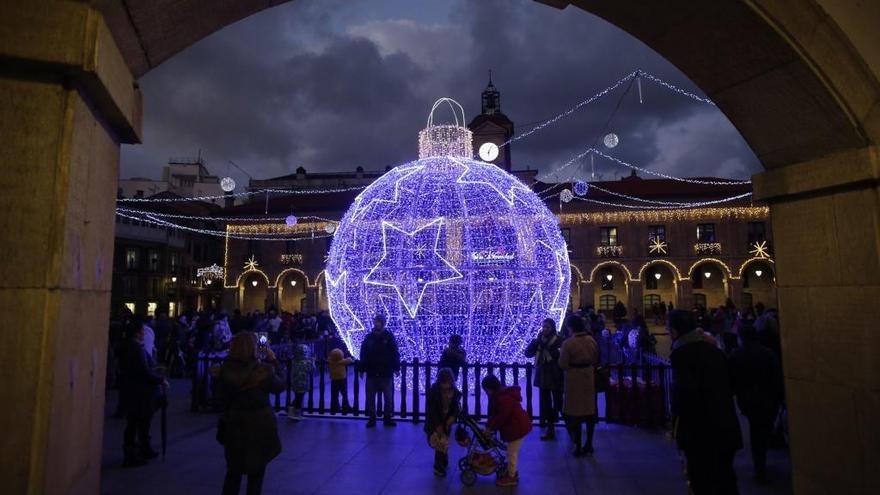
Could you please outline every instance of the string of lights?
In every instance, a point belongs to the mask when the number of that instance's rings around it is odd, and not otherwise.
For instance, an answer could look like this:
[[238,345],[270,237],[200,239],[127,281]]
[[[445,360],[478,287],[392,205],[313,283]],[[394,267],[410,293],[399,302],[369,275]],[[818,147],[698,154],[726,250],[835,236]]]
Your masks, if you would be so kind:
[[668,209],[691,208],[696,208],[728,202],[751,196],[751,191],[740,195],[715,200],[689,203],[683,203],[675,205],[633,205],[603,201],[590,198],[574,197],[572,199],[608,206],[631,209]]
[[[214,216],[200,216],[176,214],[164,213],[141,210],[121,207],[117,207],[117,211],[135,214],[148,214],[156,217],[165,218],[171,218],[187,220],[200,221],[240,222],[248,222],[285,221],[288,216],[277,216],[230,217]],[[298,220],[316,220],[324,222],[338,223],[338,220],[317,216],[298,216]]]
[[248,191],[218,195],[191,197],[167,198],[118,198],[116,202],[139,203],[168,203],[198,201],[208,201],[221,199],[225,199],[231,197],[245,197],[255,195],[267,194],[296,195],[325,194],[340,193],[361,190],[367,187],[367,185],[357,186],[321,189],[263,189],[255,191]]
[[315,235],[313,230],[312,235],[300,237],[273,237],[269,234],[263,235],[256,233],[250,236],[234,234],[224,231],[191,227],[170,222],[152,216],[148,214],[143,216],[134,216],[118,211],[117,210],[116,215],[121,217],[143,222],[159,226],[188,231],[200,234],[218,237],[227,238],[226,237],[243,240],[288,241],[297,241],[331,237],[333,234],[325,234]]
[[655,171],[632,164],[602,152],[594,148],[589,149],[597,156],[605,158],[625,167],[652,175],[658,176],[664,178],[681,182],[696,184],[725,186],[734,185],[751,184],[751,180],[736,181],[738,180],[712,180],[683,178],[674,176],[660,172]]
[[692,99],[696,101],[715,106],[714,102],[707,98],[702,97],[679,87],[641,69],[637,69],[622,78],[586,99],[579,102],[563,112],[539,124],[523,134],[514,137],[503,143],[500,147],[506,146],[514,142],[529,136],[541,130],[574,113],[583,107],[592,103],[602,98],[624,84],[635,79],[639,79],[644,78],[664,88]]
[[713,101],[707,98],[704,98],[665,81],[658,77],[644,71],[638,69],[639,76],[665,88],[700,102],[714,106],[717,106]]
[[589,188],[595,189],[608,194],[633,201],[657,205],[662,205],[674,207],[697,207],[733,201],[749,196],[752,193],[745,193],[715,200],[699,202],[673,202],[647,199],[638,197],[616,192],[591,184]]
[[611,211],[571,213],[558,214],[559,221],[562,225],[583,224],[599,224],[636,222],[641,223],[658,223],[680,221],[695,221],[713,219],[760,220],[766,220],[769,216],[769,206],[744,206],[740,207],[715,207],[684,209]]
[[605,96],[627,82],[631,80],[638,75],[639,70],[635,70],[599,92],[586,99],[579,102],[565,111],[557,115],[534,127],[530,130],[520,135],[511,138],[503,143],[500,147],[503,147],[529,136],[543,129],[572,114],[581,108],[596,101]]

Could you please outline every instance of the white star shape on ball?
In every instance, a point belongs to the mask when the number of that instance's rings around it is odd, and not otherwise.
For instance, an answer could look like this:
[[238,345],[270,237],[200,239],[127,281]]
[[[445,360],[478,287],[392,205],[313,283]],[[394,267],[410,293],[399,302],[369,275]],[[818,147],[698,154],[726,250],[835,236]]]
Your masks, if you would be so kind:
[[351,350],[358,347],[352,346],[354,339],[352,338],[354,333],[363,332],[366,328],[347,303],[347,272],[343,271],[336,279],[332,278],[328,272],[325,273],[325,277],[328,284],[334,288],[342,286],[342,291],[328,291],[328,295],[330,299],[331,315],[335,321],[346,321],[343,319],[350,319],[354,324],[353,328],[346,328],[347,332],[340,332],[343,339]]
[[524,202],[516,193],[518,190],[530,193],[533,192],[526,186],[518,181],[513,185],[505,190],[500,189],[496,184],[480,180],[468,180],[471,170],[470,166],[466,163],[457,159],[449,157],[464,169],[456,180],[457,184],[479,184],[487,186],[491,188],[504,200],[512,207],[515,200],[519,199]]
[[[438,252],[441,231],[444,221],[442,217],[409,232],[386,221],[382,221],[383,256],[363,279],[365,283],[393,288],[411,317],[415,318],[423,297],[428,286],[462,278],[462,274]],[[422,257],[417,256],[415,246],[420,245],[432,246]]]

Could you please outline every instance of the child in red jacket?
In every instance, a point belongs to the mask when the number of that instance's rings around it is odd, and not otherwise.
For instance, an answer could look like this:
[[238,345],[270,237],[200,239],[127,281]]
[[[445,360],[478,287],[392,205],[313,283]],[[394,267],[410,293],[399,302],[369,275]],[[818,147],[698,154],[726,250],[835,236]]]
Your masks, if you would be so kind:
[[503,387],[495,375],[487,375],[481,383],[489,398],[489,417],[487,423],[487,431],[491,434],[495,431],[499,432],[502,440],[508,443],[507,454],[507,473],[496,481],[497,486],[518,486],[518,457],[524,438],[532,429],[531,420],[521,405],[522,399],[520,386]]

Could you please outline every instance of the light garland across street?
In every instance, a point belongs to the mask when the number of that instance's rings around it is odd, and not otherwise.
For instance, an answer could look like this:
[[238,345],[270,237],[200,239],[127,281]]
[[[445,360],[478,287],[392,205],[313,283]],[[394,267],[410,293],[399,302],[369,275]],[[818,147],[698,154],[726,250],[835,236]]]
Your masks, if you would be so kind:
[[347,192],[361,190],[368,186],[364,185],[362,186],[357,186],[321,189],[263,189],[255,191],[248,191],[219,195],[189,197],[167,198],[117,198],[117,202],[142,203],[172,203],[198,201],[207,201],[230,198],[243,197],[265,194],[294,195],[326,194]]
[[764,220],[769,217],[769,206],[751,206],[747,207],[718,207],[683,209],[665,210],[615,211],[597,212],[571,213],[558,214],[561,225],[588,224],[625,223],[629,222],[646,223],[656,223],[680,221],[694,221],[710,219]]
[[624,84],[634,79],[639,79],[643,78],[669,90],[699,102],[715,106],[715,103],[708,99],[687,91],[658,77],[639,69],[637,69],[590,97],[579,102],[565,111],[539,124],[530,130],[522,134],[512,138],[502,144],[501,147],[506,146],[514,142],[529,136],[534,133],[539,131],[572,114],[581,108],[594,102],[602,98]]
[[638,210],[640,209],[649,210],[668,210],[684,208],[694,208],[719,204],[749,197],[753,194],[749,192],[738,195],[716,200],[688,203],[683,203],[671,206],[657,205],[630,205],[599,200],[589,198],[575,197],[573,199],[606,206]]
[[256,236],[238,235],[219,230],[195,228],[166,221],[152,216],[148,214],[143,216],[133,216],[117,211],[116,215],[121,217],[143,222],[163,227],[173,228],[216,237],[226,237],[243,240],[289,241],[298,241],[330,237],[332,237],[332,234],[327,234],[315,235],[315,230],[311,231],[312,235],[300,237],[288,237]]
[[[198,221],[215,221],[232,223],[235,222],[256,222],[279,221],[285,221],[288,216],[263,216],[241,217],[207,216],[200,216],[164,213],[121,207],[117,207],[117,211],[133,214],[149,215],[161,218],[171,218]],[[318,220],[323,222],[338,223],[338,220],[317,216],[299,216],[298,220]]]

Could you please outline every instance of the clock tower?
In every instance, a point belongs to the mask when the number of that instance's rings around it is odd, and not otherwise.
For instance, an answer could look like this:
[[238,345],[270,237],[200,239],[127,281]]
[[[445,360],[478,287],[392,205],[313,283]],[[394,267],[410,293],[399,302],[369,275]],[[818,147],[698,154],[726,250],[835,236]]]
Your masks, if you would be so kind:
[[488,84],[482,95],[481,114],[477,116],[469,123],[468,127],[473,133],[474,156],[480,160],[495,164],[507,171],[511,171],[510,145],[504,146],[502,145],[514,136],[514,124],[508,117],[501,112],[500,93],[493,84],[490,71]]

